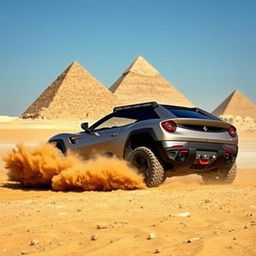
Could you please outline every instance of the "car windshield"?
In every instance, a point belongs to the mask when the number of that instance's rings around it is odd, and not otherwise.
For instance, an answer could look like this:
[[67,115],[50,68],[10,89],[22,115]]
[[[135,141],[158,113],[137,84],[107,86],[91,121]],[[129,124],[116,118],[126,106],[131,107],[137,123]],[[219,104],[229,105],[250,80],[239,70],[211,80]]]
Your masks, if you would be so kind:
[[195,110],[191,109],[182,109],[169,107],[165,107],[166,109],[174,115],[179,118],[186,118],[203,119],[211,119],[211,118],[205,115],[205,114]]

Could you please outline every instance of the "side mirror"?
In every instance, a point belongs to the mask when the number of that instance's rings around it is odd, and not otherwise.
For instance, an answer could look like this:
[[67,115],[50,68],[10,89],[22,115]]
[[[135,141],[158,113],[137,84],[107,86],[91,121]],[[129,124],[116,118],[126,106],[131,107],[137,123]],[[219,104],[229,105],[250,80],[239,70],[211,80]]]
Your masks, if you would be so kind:
[[85,123],[81,123],[81,128],[86,131],[88,131],[89,126],[88,123],[89,122],[83,122]]

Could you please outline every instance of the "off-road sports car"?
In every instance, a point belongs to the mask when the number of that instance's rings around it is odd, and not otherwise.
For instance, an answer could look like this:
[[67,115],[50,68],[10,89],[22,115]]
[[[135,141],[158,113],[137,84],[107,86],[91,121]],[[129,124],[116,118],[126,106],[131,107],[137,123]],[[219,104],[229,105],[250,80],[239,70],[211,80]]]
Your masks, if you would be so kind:
[[148,102],[144,103],[124,106],[114,108],[112,113],[104,117],[88,128],[88,123],[81,123],[82,132],[76,133],[64,133],[56,135],[48,140],[50,143],[54,143],[58,149],[64,153],[68,150],[75,151],[87,159],[93,154],[98,153],[125,159],[141,173],[145,176],[144,180],[147,186],[152,187],[160,185],[168,177],[195,174],[201,175],[204,182],[217,184],[234,182],[236,172],[236,167],[235,163],[238,151],[238,136],[235,127],[230,124],[223,121],[217,117],[199,108],[192,108],[159,104],[155,102]]

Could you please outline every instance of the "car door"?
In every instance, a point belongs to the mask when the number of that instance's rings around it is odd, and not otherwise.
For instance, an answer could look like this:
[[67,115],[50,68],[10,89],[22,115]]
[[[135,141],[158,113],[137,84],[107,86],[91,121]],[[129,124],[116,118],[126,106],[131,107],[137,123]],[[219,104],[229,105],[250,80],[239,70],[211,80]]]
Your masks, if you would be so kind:
[[118,155],[117,152],[120,154],[120,150],[119,149],[120,145],[118,145],[118,139],[120,131],[126,126],[137,121],[136,119],[128,117],[122,116],[116,116],[114,113],[107,116],[95,124],[87,130],[88,131],[80,134],[82,135],[78,137],[80,138],[76,138],[76,151],[81,155],[87,157],[93,154],[100,154],[104,153]]
[[112,128],[100,129],[96,131],[92,131],[91,133],[84,134],[84,135],[77,139],[77,145],[76,150],[78,153],[86,158],[93,154],[105,154],[103,153],[111,154],[115,154],[115,149],[114,145],[115,145],[118,138],[119,132],[121,128],[122,127],[116,127]]

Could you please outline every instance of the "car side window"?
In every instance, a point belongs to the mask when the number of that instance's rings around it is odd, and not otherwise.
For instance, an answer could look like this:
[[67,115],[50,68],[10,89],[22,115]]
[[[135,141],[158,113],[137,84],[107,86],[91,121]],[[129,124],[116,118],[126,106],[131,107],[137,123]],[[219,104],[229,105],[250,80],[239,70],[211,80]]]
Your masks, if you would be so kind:
[[137,119],[124,117],[116,117],[114,116],[104,122],[95,127],[94,126],[94,131],[105,129],[113,128],[115,127],[119,127],[131,124],[137,121]]
[[155,111],[151,108],[139,108],[137,109],[124,109],[114,113],[110,114],[97,122],[90,128],[94,131],[102,130],[103,129],[107,129],[115,127],[120,127],[134,123],[138,121],[140,121],[159,118],[159,117]]

